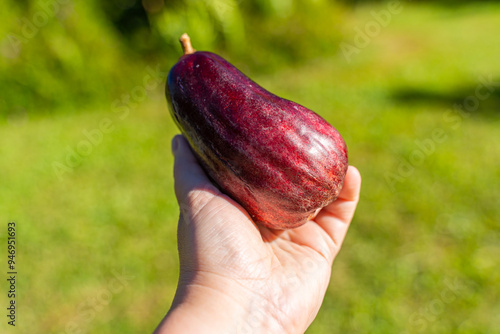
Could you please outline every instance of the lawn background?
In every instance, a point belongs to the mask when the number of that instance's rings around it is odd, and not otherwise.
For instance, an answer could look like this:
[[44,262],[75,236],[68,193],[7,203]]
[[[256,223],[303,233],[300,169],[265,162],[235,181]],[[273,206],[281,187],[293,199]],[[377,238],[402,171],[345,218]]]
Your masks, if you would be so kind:
[[[151,332],[169,308],[176,286],[178,263],[176,248],[177,207],[173,191],[171,139],[178,131],[170,118],[164,95],[165,75],[181,53],[177,38],[185,30],[191,35],[195,49],[217,51],[267,89],[317,111],[338,129],[348,143],[350,164],[358,167],[363,177],[361,201],[344,246],[333,267],[331,283],[318,317],[306,333],[496,333],[500,325],[499,281],[500,235],[499,227],[500,145],[500,5],[495,2],[399,2],[399,12],[390,14],[391,2],[349,2],[281,0],[159,1],[17,2],[10,0],[0,4],[0,242],[1,268],[0,305],[3,309],[0,333],[126,333]],[[7,223],[15,220],[17,235],[17,327],[7,326]],[[487,97],[479,100],[477,90],[484,81],[496,81]],[[456,112],[464,104],[471,111]]]

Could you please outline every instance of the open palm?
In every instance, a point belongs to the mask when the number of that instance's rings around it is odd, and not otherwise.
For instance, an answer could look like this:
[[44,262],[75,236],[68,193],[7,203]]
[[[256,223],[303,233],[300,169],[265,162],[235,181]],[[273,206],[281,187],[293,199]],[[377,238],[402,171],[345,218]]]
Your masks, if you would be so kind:
[[221,192],[211,183],[193,155],[186,140],[181,136],[176,136],[173,142],[175,157],[174,173],[176,194],[181,210],[178,234],[179,253],[181,266],[179,285],[173,308],[190,300],[193,291],[208,291],[212,297],[218,296],[234,308],[240,308],[246,316],[244,321],[234,321],[234,333],[257,333],[261,331],[268,333],[303,333],[316,316],[329,283],[332,263],[340,248],[357,204],[361,180],[359,173],[354,167],[349,167],[343,188],[337,200],[320,211],[315,219],[294,230],[277,231],[256,225],[242,207]]

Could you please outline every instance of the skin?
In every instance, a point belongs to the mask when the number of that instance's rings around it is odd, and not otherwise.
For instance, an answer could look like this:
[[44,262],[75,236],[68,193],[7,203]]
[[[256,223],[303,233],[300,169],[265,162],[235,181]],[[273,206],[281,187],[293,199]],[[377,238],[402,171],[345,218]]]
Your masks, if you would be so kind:
[[315,219],[293,230],[278,231],[255,225],[243,208],[219,191],[209,180],[194,157],[187,141],[181,135],[173,138],[175,191],[181,211],[178,229],[178,238],[180,265],[180,275],[177,291],[170,310],[154,333],[304,333],[316,316],[329,284],[332,264],[339,251],[353,216],[359,197],[361,178],[357,168],[350,166],[345,179],[344,186],[337,200],[320,211]]

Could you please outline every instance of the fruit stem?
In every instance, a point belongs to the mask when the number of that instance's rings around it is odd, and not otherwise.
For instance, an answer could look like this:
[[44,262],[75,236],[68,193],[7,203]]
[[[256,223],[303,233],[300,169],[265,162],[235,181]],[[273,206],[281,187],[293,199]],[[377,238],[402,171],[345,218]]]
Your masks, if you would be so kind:
[[190,38],[187,33],[184,33],[179,39],[183,49],[184,55],[191,54],[195,52],[191,44]]

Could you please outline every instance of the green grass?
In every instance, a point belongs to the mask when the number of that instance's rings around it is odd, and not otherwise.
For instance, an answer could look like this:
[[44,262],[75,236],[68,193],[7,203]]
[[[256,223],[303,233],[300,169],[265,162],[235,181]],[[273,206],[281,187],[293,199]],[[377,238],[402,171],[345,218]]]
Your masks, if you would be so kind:
[[[348,143],[351,164],[359,168],[363,177],[361,202],[344,247],[335,263],[331,283],[319,314],[307,333],[495,333],[500,322],[498,259],[500,255],[498,188],[500,181],[498,130],[500,123],[500,87],[469,116],[451,121],[444,117],[449,109],[475,92],[479,76],[491,76],[500,82],[499,54],[500,6],[486,5],[451,11],[437,7],[406,6],[350,63],[339,53],[322,54],[308,64],[253,78],[269,90],[310,107],[336,126]],[[176,248],[177,209],[173,188],[170,140],[176,131],[159,87],[121,121],[110,104],[72,114],[57,113],[13,118],[0,124],[0,182],[1,244],[5,245],[6,220],[16,220],[18,235],[18,327],[12,333],[69,333],[72,326],[90,333],[150,333],[168,309],[175,290],[178,267]],[[54,169],[54,162],[64,163],[69,149],[76,149],[86,138],[82,131],[93,131],[107,117],[114,128],[72,168],[59,175]],[[345,21],[344,40],[350,43],[355,35],[354,29],[371,20],[370,11],[385,9],[384,5],[361,7]],[[419,150],[418,142],[428,142],[437,128],[446,136],[403,175],[397,170]],[[117,288],[114,280],[116,271],[130,276]],[[397,181],[388,183],[388,175],[398,175]],[[8,303],[2,292],[1,305]],[[4,318],[0,328],[7,328]]]

